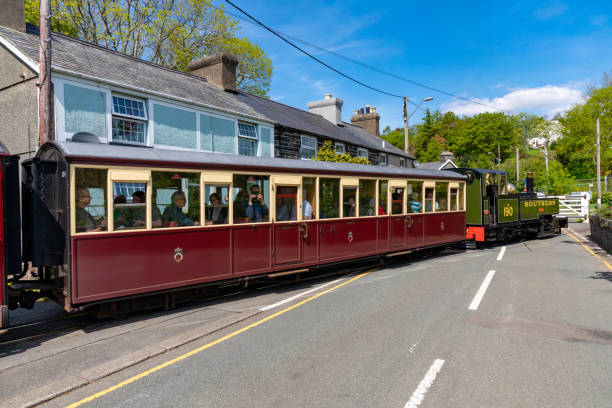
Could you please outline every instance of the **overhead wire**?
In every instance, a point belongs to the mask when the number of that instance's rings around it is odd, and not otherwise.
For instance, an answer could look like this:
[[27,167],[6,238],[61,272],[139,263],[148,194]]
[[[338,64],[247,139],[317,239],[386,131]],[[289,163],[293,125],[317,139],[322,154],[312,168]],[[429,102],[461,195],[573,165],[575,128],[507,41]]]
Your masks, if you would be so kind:
[[307,56],[340,75],[354,82],[371,90],[390,96],[402,99],[404,99],[404,96],[395,94],[373,87],[342,72],[316,57],[308,52],[287,39],[285,37],[261,22],[239,7],[229,0],[225,0],[226,2],[249,18],[257,24],[273,34],[282,40]]
[[[402,98],[404,97],[386,92],[368,85],[345,74],[336,69],[307,52],[291,42],[287,38],[326,53],[345,60],[365,68],[382,74],[404,82],[430,90],[456,99],[490,108],[496,111],[503,111],[502,109],[476,100],[460,96],[444,90],[421,83],[398,75],[354,59],[298,38],[269,27],[258,20],[233,3],[229,0],[224,0],[238,10],[251,20],[244,20],[262,27],[301,52],[335,72],[357,83],[370,89],[390,96]],[[243,20],[242,16],[236,14],[226,10],[223,11],[228,14]],[[413,105],[419,106],[409,99],[407,101]],[[419,107],[422,111],[424,109]]]

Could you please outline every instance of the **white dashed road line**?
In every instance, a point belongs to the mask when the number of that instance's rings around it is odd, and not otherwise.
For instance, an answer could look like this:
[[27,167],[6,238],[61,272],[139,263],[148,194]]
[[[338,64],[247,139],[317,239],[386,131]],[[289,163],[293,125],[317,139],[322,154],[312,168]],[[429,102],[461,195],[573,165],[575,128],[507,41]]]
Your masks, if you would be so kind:
[[328,286],[332,285],[340,281],[342,279],[337,279],[330,282],[321,285],[314,288],[298,294],[291,297],[270,305],[264,306],[258,310],[263,311],[269,310],[289,302],[321,289]]
[[501,249],[501,250],[497,258],[497,261],[501,261],[502,260],[504,255],[506,251],[506,246],[503,246]]
[[477,310],[478,307],[491,281],[495,273],[495,270],[490,270],[485,278],[469,307],[469,310]]
[[446,360],[436,359],[432,365],[427,372],[425,376],[418,386],[412,395],[409,401],[405,404],[404,408],[415,408],[419,406],[423,400],[425,395],[433,383],[437,375],[440,371]]

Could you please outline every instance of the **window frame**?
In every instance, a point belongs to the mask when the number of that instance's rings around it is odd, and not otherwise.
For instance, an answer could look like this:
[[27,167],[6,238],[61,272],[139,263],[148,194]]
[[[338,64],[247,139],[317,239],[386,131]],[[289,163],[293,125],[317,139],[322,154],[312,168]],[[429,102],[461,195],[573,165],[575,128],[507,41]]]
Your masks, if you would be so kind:
[[[271,181],[270,183],[273,194],[273,198],[270,199],[270,222],[283,224],[290,223],[302,222],[302,176],[275,175],[271,175]],[[283,220],[281,221],[277,220],[277,210],[276,206],[277,202],[277,187],[294,187],[297,189],[296,196],[296,220]]]
[[[369,152],[368,149],[359,147],[357,149],[357,157],[363,157],[367,159],[368,159]],[[365,156],[364,154],[365,152]]]
[[[317,155],[317,141],[318,143],[317,137],[313,136],[304,135],[300,135],[300,159],[303,160],[312,160],[316,159]],[[303,157],[304,149],[305,147],[310,150],[311,148],[314,152],[314,157],[310,158]],[[309,139],[314,141],[314,147],[309,146],[305,146],[304,141]]]
[[[346,147],[344,143],[335,142],[334,145],[334,152],[341,155],[346,153]],[[338,148],[341,147],[342,147],[342,153],[338,152]]]
[[[148,141],[149,137],[149,117],[148,110],[149,108],[146,100],[119,93],[115,93],[111,91],[110,94],[110,103],[111,107],[110,116],[110,143],[135,145],[140,146],[145,146],[149,145]],[[114,128],[113,123],[114,119],[143,124],[143,135],[144,139],[143,142],[128,140],[114,139]],[[122,113],[115,110],[115,103],[114,98],[119,98],[130,101],[142,103],[144,117],[141,117]]]
[[[119,116],[137,120],[146,122],[148,119],[148,109],[146,100],[118,93],[111,93],[111,116]],[[143,104],[143,109],[144,117],[141,117],[115,111],[115,107],[114,98],[119,98],[133,102],[139,102]]]
[[[387,156],[387,154],[381,152],[379,155],[379,165],[386,166],[388,165]],[[383,159],[384,157],[384,161]]]
[[406,160],[407,159],[403,158],[398,159],[400,160],[400,167],[406,168]]

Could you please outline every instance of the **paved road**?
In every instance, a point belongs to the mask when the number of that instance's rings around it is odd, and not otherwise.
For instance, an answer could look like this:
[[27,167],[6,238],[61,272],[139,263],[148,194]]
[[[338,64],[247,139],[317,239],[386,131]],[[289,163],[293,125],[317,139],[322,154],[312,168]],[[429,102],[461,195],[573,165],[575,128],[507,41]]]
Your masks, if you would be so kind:
[[[568,234],[549,239],[510,244],[504,249],[499,247],[389,266],[368,274],[346,278],[205,337],[114,374],[48,402],[47,407],[65,406],[94,396],[81,406],[104,407],[504,407],[610,407],[612,403],[612,270]],[[270,302],[280,300],[278,296],[264,298]],[[263,304],[250,298],[250,306]]]

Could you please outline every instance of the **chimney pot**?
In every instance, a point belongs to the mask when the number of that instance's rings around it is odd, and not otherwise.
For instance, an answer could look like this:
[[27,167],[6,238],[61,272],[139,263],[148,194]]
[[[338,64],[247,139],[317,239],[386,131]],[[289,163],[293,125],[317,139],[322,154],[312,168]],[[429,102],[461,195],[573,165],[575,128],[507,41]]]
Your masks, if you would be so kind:
[[221,52],[210,56],[206,56],[191,62],[187,65],[191,74],[202,77],[217,88],[226,91],[237,92],[236,83],[236,68],[238,64],[238,59],[232,54],[225,52]]
[[332,94],[325,94],[325,99],[330,99],[332,98]]
[[[362,128],[371,134],[375,136],[380,136],[379,127],[380,115],[376,112],[376,108],[366,104],[365,110],[364,108],[359,108],[350,119],[352,124]],[[387,145],[383,142],[383,147]]]

